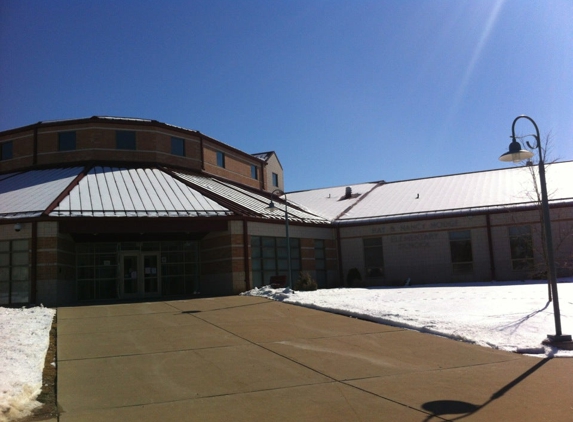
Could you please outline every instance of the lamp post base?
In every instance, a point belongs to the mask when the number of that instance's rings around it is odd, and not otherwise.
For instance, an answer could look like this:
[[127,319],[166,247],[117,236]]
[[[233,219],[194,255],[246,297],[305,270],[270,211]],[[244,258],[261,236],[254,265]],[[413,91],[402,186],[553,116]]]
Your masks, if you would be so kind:
[[573,350],[573,346],[572,335],[547,335],[547,339],[543,340],[542,344],[566,350]]

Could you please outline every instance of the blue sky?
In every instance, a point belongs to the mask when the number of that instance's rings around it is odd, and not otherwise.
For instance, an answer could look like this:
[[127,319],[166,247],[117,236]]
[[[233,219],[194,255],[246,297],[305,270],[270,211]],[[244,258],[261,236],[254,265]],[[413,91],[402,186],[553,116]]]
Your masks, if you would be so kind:
[[[573,1],[569,0],[350,0],[282,0],[107,1],[59,1],[1,0],[0,5],[0,131],[47,120],[87,117],[95,115],[148,118],[196,130],[250,153],[275,150],[285,170],[285,188],[290,191],[382,180],[393,181],[505,167],[497,158],[508,149],[513,118],[524,113],[535,119],[543,136],[552,133],[551,159],[573,160]],[[518,124],[516,133],[526,135],[535,130],[524,118]]]

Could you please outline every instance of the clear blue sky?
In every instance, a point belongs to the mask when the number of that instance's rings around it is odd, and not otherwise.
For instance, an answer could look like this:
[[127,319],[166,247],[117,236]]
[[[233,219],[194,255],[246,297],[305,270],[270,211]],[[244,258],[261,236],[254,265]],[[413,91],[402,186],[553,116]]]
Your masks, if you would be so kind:
[[[497,158],[508,149],[513,118],[523,113],[533,117],[544,136],[550,131],[553,138],[552,158],[573,160],[573,0],[306,0],[80,1],[0,0],[0,131],[47,120],[86,117],[97,115],[149,118],[199,131],[249,153],[275,150],[284,168],[286,189],[290,191],[382,180],[392,181],[505,167]],[[518,123],[518,134],[533,133],[533,127],[524,119]]]

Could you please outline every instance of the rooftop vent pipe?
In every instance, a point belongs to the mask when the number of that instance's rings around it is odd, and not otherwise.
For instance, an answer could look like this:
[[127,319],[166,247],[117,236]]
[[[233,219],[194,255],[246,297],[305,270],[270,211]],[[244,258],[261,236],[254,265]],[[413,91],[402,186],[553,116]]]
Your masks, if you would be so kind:
[[347,199],[350,199],[352,195],[352,188],[350,187],[346,187],[345,193],[345,197],[343,198]]

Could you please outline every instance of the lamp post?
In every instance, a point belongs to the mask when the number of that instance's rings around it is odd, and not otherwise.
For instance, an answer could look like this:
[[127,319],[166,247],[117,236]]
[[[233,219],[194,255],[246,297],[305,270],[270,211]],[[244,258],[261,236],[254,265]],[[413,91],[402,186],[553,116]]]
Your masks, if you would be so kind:
[[279,189],[275,189],[271,194],[271,201],[266,209],[272,212],[274,212],[278,210],[273,201],[272,198],[277,192],[285,196],[285,227],[287,248],[287,252],[288,284],[289,289],[292,289],[292,281],[291,258],[289,230],[288,204],[287,200],[286,193]]
[[531,151],[523,150],[516,139],[515,132],[515,125],[518,120],[524,118],[528,120],[534,125],[536,133],[527,136],[533,136],[536,142],[534,146],[527,141],[525,142],[530,149],[538,148],[539,158],[539,175],[541,188],[542,210],[542,214],[545,236],[548,279],[551,289],[554,312],[555,326],[555,335],[547,335],[548,339],[553,343],[571,341],[572,339],[571,335],[566,335],[562,334],[559,304],[555,265],[552,235],[548,197],[545,173],[545,167],[543,154],[538,126],[533,119],[525,115],[522,115],[515,118],[512,125],[512,141],[509,147],[509,151],[499,157],[501,161],[517,163],[530,158],[534,155]]

